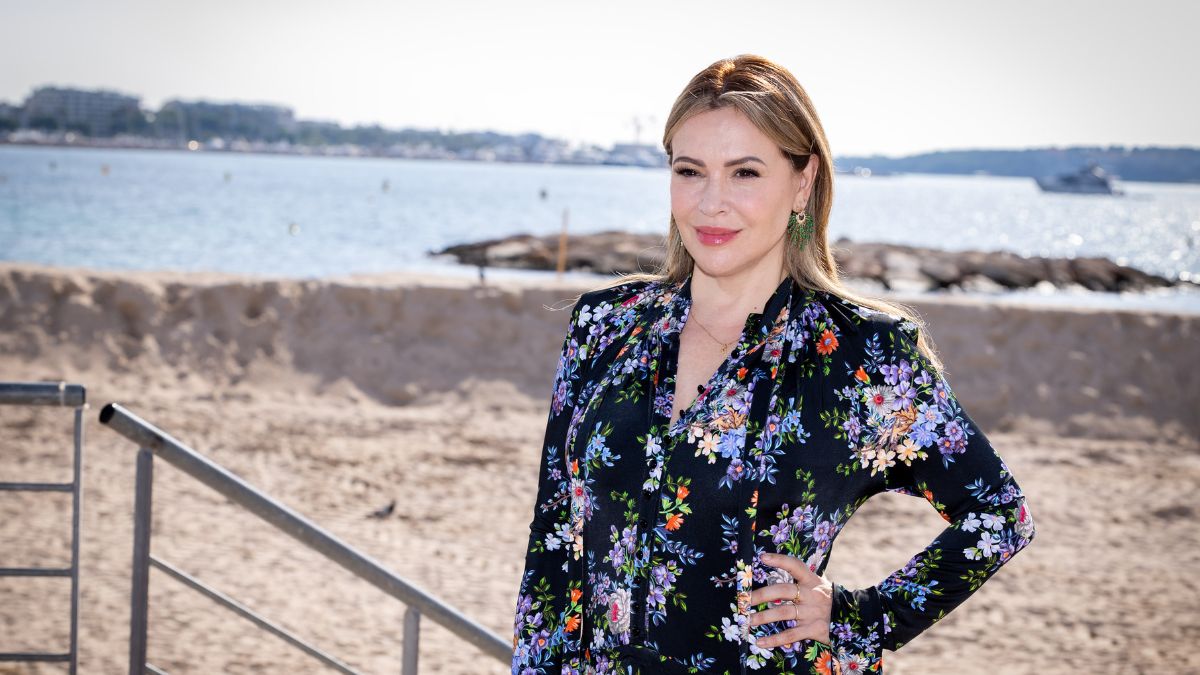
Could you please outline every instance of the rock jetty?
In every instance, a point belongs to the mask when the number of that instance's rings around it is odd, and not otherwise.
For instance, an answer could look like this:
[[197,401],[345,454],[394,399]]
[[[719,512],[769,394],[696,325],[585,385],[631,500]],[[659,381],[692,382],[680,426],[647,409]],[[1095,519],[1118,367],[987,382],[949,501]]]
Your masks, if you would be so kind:
[[[1172,280],[1117,263],[1102,257],[1055,258],[1022,256],[1009,252],[953,251],[885,243],[864,243],[842,238],[834,242],[834,255],[845,277],[874,282],[891,291],[935,291],[939,290],[994,291],[1029,288],[1047,283],[1059,288],[1081,287],[1089,290],[1111,292],[1138,291],[1195,282]],[[607,231],[567,237],[565,269],[606,274],[654,270],[666,255],[662,236]],[[559,236],[519,234],[501,238],[456,245],[429,253],[435,256],[448,255],[467,265],[554,271],[557,265]]]

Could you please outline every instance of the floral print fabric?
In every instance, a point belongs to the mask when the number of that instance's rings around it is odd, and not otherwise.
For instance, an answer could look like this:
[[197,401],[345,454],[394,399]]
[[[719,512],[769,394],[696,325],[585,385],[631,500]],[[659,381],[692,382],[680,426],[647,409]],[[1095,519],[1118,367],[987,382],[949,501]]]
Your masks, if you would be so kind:
[[[680,335],[691,306],[691,276],[681,282],[635,281],[585,294],[574,307],[557,368],[542,454],[534,513],[514,621],[513,673],[881,673],[883,649],[897,650],[964,601],[1033,538],[1035,529],[1024,495],[1004,463],[958,402],[948,383],[916,349],[916,325],[784,279],[761,312],[749,315],[737,346],[675,423],[670,422]],[[759,559],[764,551],[796,556],[822,575],[838,533],[866,499],[885,490],[925,498],[948,524],[940,535],[906,564],[869,589],[849,589],[835,582],[828,643],[810,640],[764,649],[753,640],[791,627],[794,621],[749,625],[749,596],[755,588],[792,579]]]

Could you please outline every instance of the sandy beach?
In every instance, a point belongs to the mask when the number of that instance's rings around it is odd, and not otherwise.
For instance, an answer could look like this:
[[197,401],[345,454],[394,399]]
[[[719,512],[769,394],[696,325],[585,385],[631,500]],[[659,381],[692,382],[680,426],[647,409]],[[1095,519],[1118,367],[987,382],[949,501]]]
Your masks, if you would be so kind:
[[[557,353],[567,321],[572,297],[592,284],[506,280],[481,288],[472,280],[398,275],[303,281],[202,274],[107,272],[0,263],[0,381],[64,380],[87,386],[81,561],[80,673],[127,672],[135,447],[96,420],[104,403],[120,403],[507,639],[511,630]],[[1194,672],[1200,670],[1199,580],[1200,391],[1192,371],[1200,360],[1200,315],[1045,308],[902,296],[926,318],[960,400],[1020,480],[1038,524],[1038,539],[952,614],[884,660],[889,673]],[[163,462],[156,463],[152,552],[367,673],[399,672],[404,607]],[[155,570],[151,572],[149,660],[169,673],[321,673],[315,661]],[[931,541],[945,524],[924,500],[881,493],[860,510],[840,536],[826,576],[851,587],[872,586]],[[0,408],[0,481],[69,481],[71,413],[66,409]],[[0,567],[66,565],[69,561],[70,496],[0,492]],[[0,579],[0,651],[65,650],[70,585],[62,579]],[[426,619],[420,647],[421,673],[503,673],[509,671]],[[0,664],[0,673],[66,673],[65,666]],[[398,505],[389,519],[366,517],[393,499]]]

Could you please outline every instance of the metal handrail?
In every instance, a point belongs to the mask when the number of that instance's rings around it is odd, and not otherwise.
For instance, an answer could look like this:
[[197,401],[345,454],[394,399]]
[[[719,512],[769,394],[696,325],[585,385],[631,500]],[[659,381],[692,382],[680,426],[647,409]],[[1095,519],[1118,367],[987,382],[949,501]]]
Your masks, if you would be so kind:
[[[99,421],[139,446],[138,465],[139,488],[136,496],[138,519],[135,523],[134,606],[135,635],[131,641],[131,670],[145,665],[145,624],[136,625],[138,611],[145,612],[145,577],[148,567],[150,489],[153,457],[157,455],[243,508],[406,605],[402,672],[406,675],[416,675],[419,617],[426,615],[488,656],[507,664],[511,660],[512,644],[394,573],[375,560],[353,548],[319,526],[116,403],[108,403],[100,412]],[[139,566],[139,549],[145,557]]]
[[31,652],[13,653],[0,653],[0,662],[65,662],[69,664],[69,675],[75,675],[78,661],[78,640],[80,533],[82,486],[83,411],[88,407],[85,386],[61,382],[0,382],[0,405],[74,407],[73,456],[73,478],[71,483],[29,482],[0,482],[0,491],[25,492],[68,492],[72,494],[71,565],[66,568],[0,568],[0,577],[69,577],[71,581],[69,647],[66,653]]

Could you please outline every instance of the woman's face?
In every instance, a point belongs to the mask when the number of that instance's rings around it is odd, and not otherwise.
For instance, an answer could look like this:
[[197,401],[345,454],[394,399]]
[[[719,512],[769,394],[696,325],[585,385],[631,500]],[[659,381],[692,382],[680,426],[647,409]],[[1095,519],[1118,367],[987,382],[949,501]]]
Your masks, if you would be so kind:
[[807,202],[818,162],[811,158],[803,172],[796,171],[777,145],[736,108],[725,107],[695,115],[682,124],[672,140],[671,208],[684,245],[701,271],[710,276],[732,276],[767,264],[777,271],[782,269],[786,230],[791,211],[801,211]]

